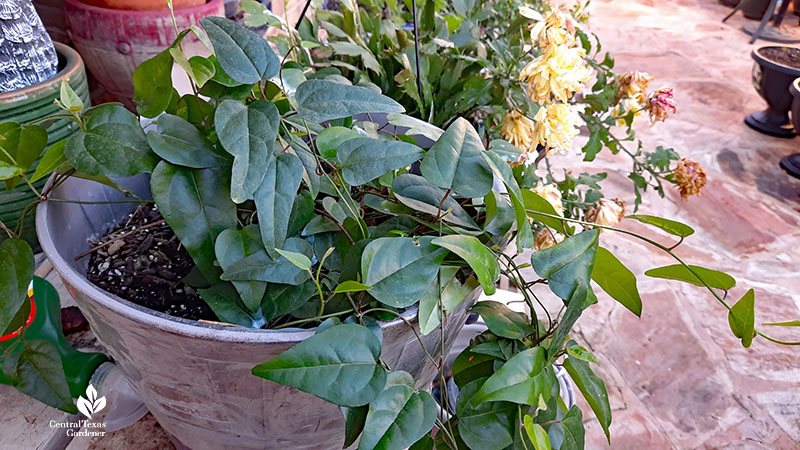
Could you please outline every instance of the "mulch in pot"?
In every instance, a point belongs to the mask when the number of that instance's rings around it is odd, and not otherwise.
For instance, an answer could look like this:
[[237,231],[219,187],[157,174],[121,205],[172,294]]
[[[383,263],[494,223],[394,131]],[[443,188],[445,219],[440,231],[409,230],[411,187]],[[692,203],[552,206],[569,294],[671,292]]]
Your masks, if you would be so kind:
[[195,264],[172,230],[166,223],[155,205],[144,204],[99,239],[93,242],[87,275],[88,280],[102,289],[141,306],[177,317],[196,320],[217,321],[217,317],[192,287],[182,281],[192,270]]
[[765,58],[778,64],[800,70],[800,50],[789,47],[766,47],[758,50],[759,54]]

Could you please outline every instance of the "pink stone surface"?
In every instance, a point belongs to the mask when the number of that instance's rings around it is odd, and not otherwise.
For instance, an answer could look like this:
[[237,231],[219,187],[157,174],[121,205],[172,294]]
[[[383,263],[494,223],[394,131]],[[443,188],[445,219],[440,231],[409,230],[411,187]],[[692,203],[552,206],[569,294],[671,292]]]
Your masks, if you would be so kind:
[[[707,169],[709,182],[702,195],[683,202],[672,187],[665,200],[648,194],[639,212],[676,218],[694,227],[697,232],[676,252],[690,262],[726,271],[739,281],[727,297],[733,302],[752,287],[756,293],[756,324],[800,318],[800,182],[784,174],[777,165],[783,156],[800,151],[800,138],[784,140],[759,134],[743,125],[744,115],[766,107],[750,83],[751,49],[768,43],[761,41],[749,46],[749,36],[738,30],[747,21],[739,14],[724,25],[720,20],[731,10],[711,0],[593,0],[589,28],[616,58],[616,71],[642,70],[655,77],[650,87],[674,86],[679,113],[652,129],[643,117],[636,130],[650,148],[664,144],[699,162]],[[643,277],[645,269],[675,263],[667,256],[621,235],[604,233],[601,241],[637,274],[644,305],[641,320],[600,292],[600,302],[583,314],[576,335],[602,361],[597,371],[606,381],[613,413],[610,448],[593,414],[586,412],[587,448],[642,449],[796,449],[800,448],[800,348],[782,347],[757,337],[750,349],[743,349],[729,330],[725,310],[702,288]],[[603,152],[591,170],[610,172],[605,188],[632,203],[627,158]],[[623,221],[623,226],[668,244],[672,239],[635,222]],[[780,338],[800,340],[800,330],[759,327]],[[564,156],[555,165],[582,170],[579,156]],[[789,15],[786,20],[797,26],[797,18]]]

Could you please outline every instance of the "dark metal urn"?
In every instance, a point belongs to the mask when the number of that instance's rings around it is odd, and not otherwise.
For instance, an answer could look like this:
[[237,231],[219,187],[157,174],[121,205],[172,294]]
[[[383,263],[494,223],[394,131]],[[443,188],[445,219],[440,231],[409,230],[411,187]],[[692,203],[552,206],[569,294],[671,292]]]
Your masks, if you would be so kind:
[[[796,78],[789,87],[792,97],[791,112],[792,124],[796,132],[800,135],[800,78]],[[795,153],[783,158],[780,163],[780,167],[790,175],[800,179],[800,153]]]
[[794,137],[795,133],[790,122],[788,113],[792,105],[792,96],[789,92],[789,87],[796,77],[800,77],[800,69],[796,69],[766,58],[763,54],[764,49],[790,49],[782,46],[765,46],[754,50],[751,55],[755,61],[752,72],[752,81],[756,90],[767,103],[768,108],[748,115],[745,119],[745,124],[758,131],[772,136],[788,138]]

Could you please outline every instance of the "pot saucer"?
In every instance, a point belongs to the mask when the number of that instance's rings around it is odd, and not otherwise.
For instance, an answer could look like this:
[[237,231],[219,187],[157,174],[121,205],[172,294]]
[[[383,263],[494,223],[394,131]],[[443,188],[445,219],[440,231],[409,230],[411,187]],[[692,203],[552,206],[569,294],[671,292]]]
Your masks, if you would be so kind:
[[763,121],[764,116],[763,112],[760,111],[747,115],[744,121],[751,128],[762,133],[776,137],[783,138],[792,138],[796,136],[796,134],[792,127],[791,123],[788,122],[782,125],[774,122],[775,121]]
[[788,174],[796,178],[800,179],[800,153],[796,153],[785,157],[780,161],[780,167]]

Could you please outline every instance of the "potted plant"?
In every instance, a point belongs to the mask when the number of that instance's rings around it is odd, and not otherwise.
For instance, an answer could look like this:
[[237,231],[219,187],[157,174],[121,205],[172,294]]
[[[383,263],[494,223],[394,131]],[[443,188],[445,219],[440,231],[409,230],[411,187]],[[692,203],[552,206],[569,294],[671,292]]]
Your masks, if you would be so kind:
[[[75,132],[79,127],[70,120],[58,120],[49,125],[48,133],[41,131],[40,127],[28,124],[37,122],[59,110],[53,101],[58,98],[62,82],[67,81],[74,92],[88,103],[88,91],[84,65],[78,53],[63,44],[53,43],[45,30],[30,1],[16,3],[16,11],[12,7],[11,16],[0,23],[0,37],[4,42],[0,57],[5,68],[0,86],[0,122],[14,122],[1,131],[8,136],[0,145],[6,151],[0,154],[0,164],[4,165],[5,192],[0,193],[0,220],[15,225],[35,195],[29,187],[20,185],[22,181],[15,172],[25,170],[30,181],[36,189],[41,189],[49,172],[36,171],[38,158],[17,158],[19,134],[35,133],[38,152]],[[36,239],[32,221],[28,220],[29,226],[16,231],[34,245]],[[27,30],[27,34],[22,36],[15,35],[21,30]],[[28,58],[19,58],[20,54],[28,55]]]
[[759,94],[768,103],[768,109],[750,114],[746,117],[745,123],[752,128],[760,132],[777,137],[791,138],[795,136],[788,114],[791,108],[793,96],[789,93],[789,89],[794,79],[800,76],[800,50],[791,47],[779,46],[764,46],[753,51],[751,55],[755,61],[752,72],[752,84]]
[[[224,0],[182,0],[174,4],[175,25],[172,21],[168,3],[162,0],[141,1],[113,0],[64,0],[64,14],[69,36],[75,48],[81,53],[91,75],[110,95],[130,108],[135,108],[132,75],[135,68],[144,61],[153,57],[171,44],[175,26],[183,29],[198,25],[199,19],[209,16],[224,16]],[[189,55],[203,51],[196,40],[191,38],[183,42]]]
[[[397,134],[370,121],[372,113],[402,114],[404,107],[375,90],[353,85],[339,77],[308,71],[295,87],[282,72],[299,66],[282,62],[264,39],[223,18],[205,18],[195,32],[215,50],[211,56],[186,59],[179,46],[185,32],[165,51],[140,66],[135,74],[139,115],[156,119],[156,128],[144,133],[137,116],[115,103],[85,109],[67,96],[61,102],[83,131],[63,144],[63,163],[40,198],[37,222],[43,247],[98,336],[161,425],[179,442],[192,448],[340,448],[358,442],[359,448],[491,448],[547,446],[566,449],[584,447],[581,410],[560,406],[553,364],[564,365],[608,433],[611,417],[604,384],[591,370],[592,356],[567,336],[583,310],[596,301],[590,279],[637,315],[642,307],[634,275],[599,242],[601,233],[624,215],[619,203],[606,201],[582,215],[568,218],[551,189],[539,188],[508,162],[518,162],[522,151],[499,139],[486,146],[468,120],[459,117],[443,130],[418,119],[409,134]],[[703,285],[728,309],[732,331],[749,347],[755,334],[752,290],[732,306],[715,289],[728,289],[736,282],[724,273],[686,264],[666,245],[621,229],[621,233],[649,242],[675,258],[678,264],[649,270],[648,275]],[[453,375],[461,390],[453,419],[437,422],[435,401],[424,389],[438,372],[468,309],[481,315],[489,329],[454,361]],[[32,271],[30,249],[12,235],[0,247],[1,319],[15,314],[27,298],[18,291]],[[163,311],[198,294],[218,320],[174,317],[136,304],[159,289]],[[531,316],[513,312],[498,302],[475,302],[479,291],[492,292],[501,273],[509,277],[525,297]],[[565,304],[560,319],[542,314],[531,287],[543,283]],[[684,240],[694,230],[672,220],[640,215],[630,217]],[[197,91],[170,102],[173,63],[185,68]],[[684,160],[673,175],[686,190],[699,189],[702,169]],[[521,279],[522,265],[504,252],[509,243],[519,252],[536,247],[529,261],[539,279]],[[68,177],[69,169],[114,179],[119,190]],[[2,353],[6,370],[15,370],[13,357],[29,344],[21,339]],[[413,135],[433,135],[434,145],[423,149]],[[107,282],[105,290],[87,280],[100,273]],[[158,76],[141,83],[138,70]]]

